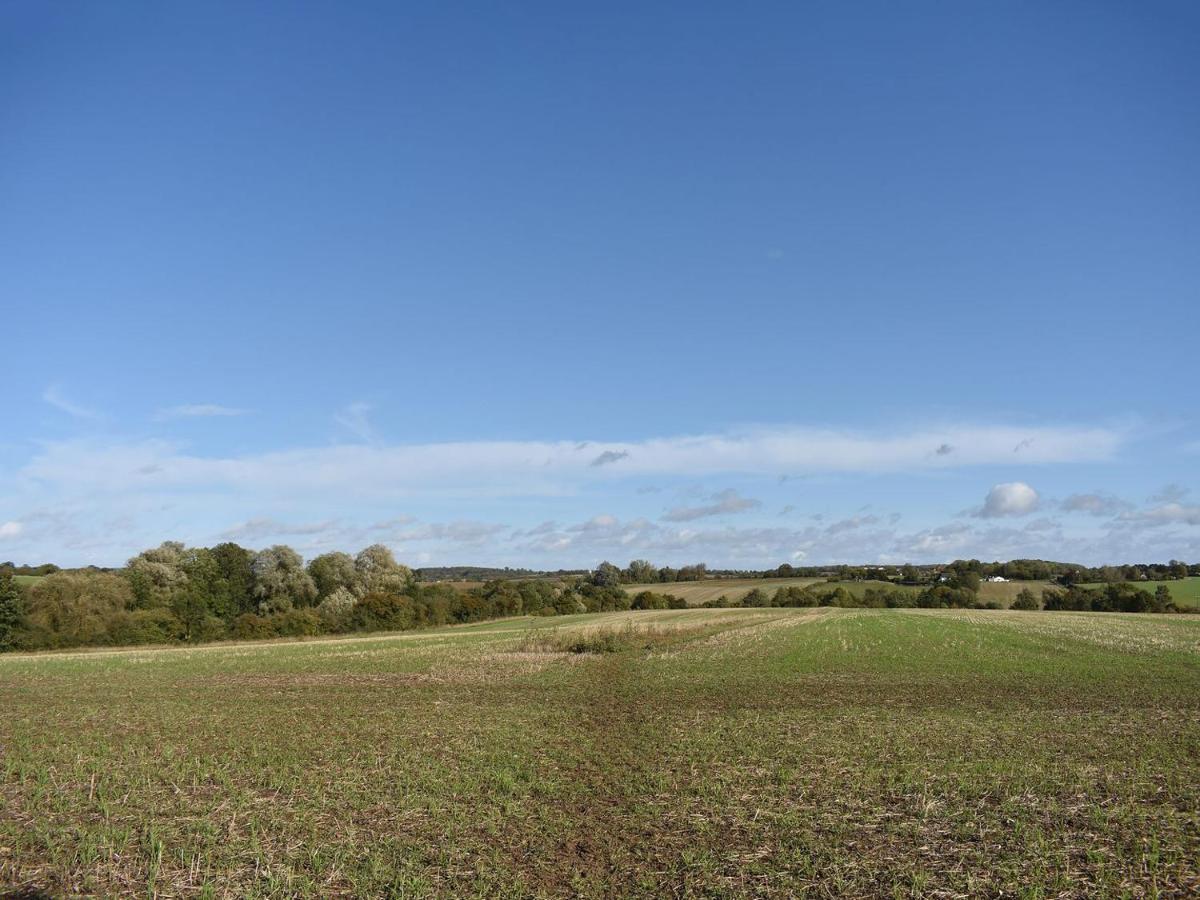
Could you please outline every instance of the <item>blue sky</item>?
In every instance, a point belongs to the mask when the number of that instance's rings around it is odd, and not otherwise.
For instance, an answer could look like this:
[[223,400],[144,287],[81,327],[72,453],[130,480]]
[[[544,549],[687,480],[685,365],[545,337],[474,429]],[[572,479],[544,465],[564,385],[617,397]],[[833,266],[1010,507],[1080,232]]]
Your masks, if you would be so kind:
[[387,4],[15,4],[0,11],[0,298],[6,339],[0,359],[6,425],[0,433],[0,561],[116,564],[158,541],[290,543],[307,554],[383,541],[409,562],[582,566],[607,558],[736,566],[1034,556],[1095,562],[1200,558],[1200,439],[1194,342],[1200,322],[1200,61],[1195,4],[623,4],[409,5]]

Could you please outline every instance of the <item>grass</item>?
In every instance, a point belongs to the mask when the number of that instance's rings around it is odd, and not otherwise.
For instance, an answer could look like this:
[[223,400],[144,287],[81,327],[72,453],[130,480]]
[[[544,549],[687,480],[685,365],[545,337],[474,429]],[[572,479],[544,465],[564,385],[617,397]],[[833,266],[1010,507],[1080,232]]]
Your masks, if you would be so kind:
[[46,576],[32,575],[22,575],[18,574],[13,576],[14,582],[19,585],[25,587],[31,586],[39,581]]
[[547,896],[1163,896],[1200,890],[1200,617],[1146,615],[896,610],[692,610],[507,620],[439,631],[293,643],[0,657],[0,888],[41,888],[49,893],[204,897]]
[[[1170,590],[1173,602],[1182,607],[1200,607],[1200,577],[1189,577],[1183,579],[1163,582],[1147,581],[1126,582],[1146,592],[1153,593],[1160,584],[1165,584]],[[1103,588],[1104,584],[1087,584],[1081,586],[1091,588]]]

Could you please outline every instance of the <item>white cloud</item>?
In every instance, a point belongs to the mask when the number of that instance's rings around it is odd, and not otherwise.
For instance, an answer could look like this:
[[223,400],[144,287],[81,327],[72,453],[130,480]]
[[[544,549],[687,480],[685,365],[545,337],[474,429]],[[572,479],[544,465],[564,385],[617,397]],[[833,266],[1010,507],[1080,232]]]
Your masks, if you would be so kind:
[[43,401],[63,412],[75,418],[94,421],[100,420],[104,418],[103,414],[95,410],[76,404],[67,399],[56,385],[51,385],[44,390],[42,396]]
[[982,507],[974,514],[982,518],[1017,517],[1030,514],[1038,508],[1040,499],[1036,490],[1024,482],[1009,482],[995,485],[989,492]]
[[230,407],[214,404],[185,404],[159,410],[155,415],[156,421],[163,421],[181,418],[210,417],[232,417],[245,415],[251,412],[246,409]]
[[[781,518],[773,514],[785,498],[773,498],[769,515],[750,495],[753,484],[774,486],[781,470],[828,481],[831,473],[924,472],[1010,462],[1015,433],[1002,427],[959,428],[873,435],[794,428],[761,429],[712,435],[664,437],[625,443],[602,441],[484,441],[392,445],[370,442],[242,454],[199,454],[181,443],[162,440],[79,439],[41,443],[24,466],[0,474],[7,517],[25,524],[20,539],[36,555],[59,562],[113,564],[167,537],[212,544],[223,534],[257,545],[278,540],[294,543],[301,552],[355,548],[379,540],[403,543],[440,561],[461,561],[460,547],[469,546],[471,561],[517,565],[534,562],[556,568],[607,556],[647,557],[670,564],[701,559],[732,565],[776,564],[802,551],[813,562],[880,560],[917,551],[934,560],[960,555],[950,534],[898,533],[896,520],[882,512]],[[604,515],[566,525],[540,521],[580,515],[592,496],[604,495],[606,504],[653,484],[661,492],[715,477],[749,479],[724,492],[680,492],[660,521]],[[1101,429],[1045,428],[1026,452],[1026,464],[1101,459],[1121,447],[1123,433]],[[992,545],[1065,557],[1066,553],[1016,534],[989,545],[983,531],[962,536],[961,553],[984,556]],[[521,529],[474,520],[491,514],[488,509],[519,510]],[[373,435],[364,404],[342,416],[363,435]],[[745,527],[701,526],[733,513],[745,516]],[[617,465],[592,466],[600,452],[629,453]],[[1162,535],[1164,530],[1139,521],[1126,527]],[[1190,545],[1182,542],[1159,552],[1180,557]],[[110,519],[131,516],[130,526],[110,527]],[[939,456],[932,450],[951,442],[955,452]],[[420,515],[422,522],[396,515],[397,509]]]
[[[366,443],[226,457],[196,456],[167,441],[109,442],[85,440],[48,443],[20,472],[24,478],[80,489],[125,490],[135,487],[229,488],[265,492],[310,494],[338,490],[392,494],[450,488],[477,496],[481,490],[510,495],[555,493],[583,480],[645,475],[698,476],[726,473],[775,475],[780,468],[846,472],[906,471],[994,464],[1007,459],[1014,431],[1002,428],[948,429],[942,432],[878,437],[788,428],[719,435],[658,438],[618,446],[605,452],[629,454],[618,465],[592,466],[597,457],[571,442],[488,441],[403,445],[375,444],[365,404],[351,404],[336,419]],[[1122,434],[1102,429],[1045,429],[1040,432],[1036,450],[1029,450],[1030,462],[1059,463],[1107,458],[1121,445]],[[939,457],[927,451],[942,438],[953,438],[955,453]]]
[[18,521],[7,521],[0,524],[0,539],[8,539],[17,537],[24,531],[24,527],[22,523]]

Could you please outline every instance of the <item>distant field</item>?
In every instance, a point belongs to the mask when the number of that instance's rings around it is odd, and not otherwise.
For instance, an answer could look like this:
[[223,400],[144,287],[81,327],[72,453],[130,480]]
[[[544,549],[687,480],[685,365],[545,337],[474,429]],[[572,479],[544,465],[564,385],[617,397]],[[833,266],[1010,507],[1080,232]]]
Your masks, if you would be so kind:
[[979,597],[982,601],[995,601],[1006,607],[1010,606],[1012,602],[1021,590],[1027,588],[1031,591],[1040,602],[1043,589],[1054,586],[1048,581],[1014,581],[995,583],[985,581],[980,584]]
[[[723,595],[732,600],[740,599],[757,587],[772,595],[779,587],[792,586],[804,587],[816,584],[842,587],[855,596],[860,597],[870,588],[894,588],[919,592],[923,587],[874,580],[830,583],[822,578],[806,578],[752,579],[714,579],[703,581],[660,584],[627,585],[623,588],[632,595],[646,589],[682,597],[690,606],[699,606],[706,602],[717,599]],[[1045,581],[1028,581],[1030,582],[981,583],[979,596],[982,601],[996,601],[1007,608],[1022,588],[1029,587],[1040,600],[1041,591],[1051,584]]]
[[776,579],[715,579],[691,582],[677,582],[657,584],[645,584],[623,585],[623,589],[632,596],[644,590],[673,595],[681,598],[691,606],[699,606],[706,602],[725,596],[732,600],[740,599],[756,587],[773,594],[778,588],[793,586],[804,587],[825,581],[821,578],[778,578]]
[[13,577],[15,582],[19,585],[26,586],[32,585],[46,576],[32,575],[14,575]]
[[[1194,895],[1200,883],[1200,617],[958,610],[738,609],[616,613],[543,619],[519,618],[436,631],[278,643],[0,657],[0,895],[192,897],[833,897],[1137,897]],[[614,652],[563,652],[577,641]]]
[[[1169,588],[1174,602],[1180,606],[1187,606],[1200,607],[1200,577],[1189,577],[1181,580],[1160,582],[1152,581],[1126,582],[1140,589],[1153,593],[1160,584],[1164,584]],[[1105,584],[1087,584],[1081,586],[1089,588],[1103,588]]]

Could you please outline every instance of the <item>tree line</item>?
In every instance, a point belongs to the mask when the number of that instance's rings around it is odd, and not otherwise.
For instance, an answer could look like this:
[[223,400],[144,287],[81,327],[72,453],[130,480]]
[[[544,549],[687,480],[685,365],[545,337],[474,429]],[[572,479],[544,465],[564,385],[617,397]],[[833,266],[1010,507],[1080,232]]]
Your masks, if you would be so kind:
[[595,571],[608,584],[657,584],[703,580],[710,578],[772,578],[815,577],[841,581],[883,580],[908,585],[936,584],[945,572],[973,572],[982,579],[997,576],[1014,581],[1055,581],[1064,585],[1129,581],[1169,581],[1200,575],[1200,563],[1190,564],[1177,560],[1166,563],[1140,563],[1117,566],[1088,567],[1073,563],[1028,559],[1019,559],[1002,562],[982,562],[976,559],[954,561],[948,564],[796,566],[789,563],[765,570],[712,569],[702,562],[677,568],[657,566],[647,560],[637,559],[622,568],[608,561],[602,562]]
[[306,563],[292,547],[278,545],[256,552],[228,542],[207,548],[168,542],[136,555],[120,570],[51,571],[31,585],[21,588],[7,569],[0,569],[0,650],[204,642],[223,639],[251,639],[430,627],[520,614],[551,615],[656,607],[669,601],[660,595],[629,597],[624,590],[595,578],[571,577],[556,581],[495,579],[467,589],[444,583],[423,583],[383,545],[372,545],[353,555],[341,552],[324,553]]
[[[848,590],[845,586],[829,583],[806,586],[783,586],[772,592],[756,587],[742,597],[734,599],[725,596],[703,603],[706,608],[781,607],[911,608],[935,609],[940,608],[1003,609],[999,602],[980,600],[977,582],[951,580],[919,591],[897,587],[869,587],[859,593]],[[1166,585],[1161,583],[1153,593],[1123,582],[1092,588],[1075,586],[1063,589],[1043,588],[1040,598],[1029,587],[1019,591],[1009,608],[1026,611],[1036,610],[1147,613],[1195,612],[1195,610],[1175,604]]]
[[[229,542],[207,548],[168,542],[132,557],[123,569],[60,570],[55,566],[21,567],[0,564],[0,650],[178,643],[408,629],[471,622],[512,615],[553,615],[633,609],[683,608],[685,601],[666,592],[645,589],[631,596],[622,585],[699,581],[710,576],[704,563],[674,569],[635,559],[624,570],[606,561],[586,575],[568,574],[552,579],[495,579],[466,588],[443,582],[423,582],[383,545],[371,545],[355,555],[339,552],[323,553],[306,563],[294,549],[281,544],[256,552]],[[998,603],[980,600],[978,590],[989,565],[961,559],[903,586],[906,572],[899,570],[895,584],[870,585],[857,592],[835,583],[782,587],[772,593],[758,587],[736,601],[723,596],[706,607],[824,606],[1000,608]],[[1165,583],[1152,592],[1122,579],[1093,589],[1080,584],[1098,573],[1088,570],[1071,570],[1058,576],[1059,587],[1044,589],[1039,599],[1028,587],[1019,593],[1011,608],[1135,612],[1179,612]],[[1141,580],[1186,577],[1192,567],[1173,562],[1165,566],[1140,566],[1104,574],[1134,574]],[[14,574],[43,576],[24,588],[15,581]]]

